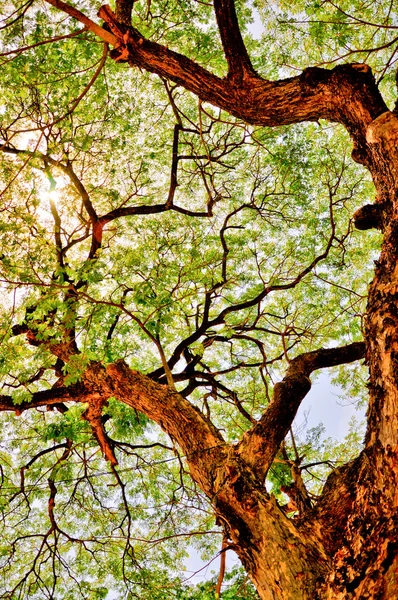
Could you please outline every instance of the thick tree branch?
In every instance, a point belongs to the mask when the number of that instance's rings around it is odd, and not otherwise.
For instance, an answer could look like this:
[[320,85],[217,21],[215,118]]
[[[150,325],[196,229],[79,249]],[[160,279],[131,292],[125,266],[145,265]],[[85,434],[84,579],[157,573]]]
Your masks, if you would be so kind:
[[327,349],[322,349],[302,354],[292,360],[283,380],[275,385],[273,398],[257,425],[256,425],[244,435],[239,445],[239,453],[252,468],[259,478],[264,478],[278,450],[281,443],[287,434],[299,407],[303,399],[311,388],[311,382],[309,378],[312,372],[318,369],[325,368],[360,360],[365,354],[365,342],[357,342],[342,347]]
[[245,76],[254,76],[256,75],[251,63],[250,59],[243,41],[236,13],[234,0],[214,0],[214,9],[225,55],[229,69],[229,77],[233,78],[237,82],[241,82]]
[[112,445],[105,431],[102,418],[102,409],[108,398],[115,397],[129,406],[143,413],[160,425],[181,448],[187,458],[193,478],[210,497],[214,494],[214,483],[218,469],[223,468],[226,445],[221,435],[208,419],[191,403],[169,387],[158,384],[139,372],[131,370],[122,360],[105,367],[95,362],[86,371],[80,383],[68,388],[60,387],[34,393],[30,401],[15,405],[11,396],[0,396],[0,411],[11,411],[19,415],[22,411],[43,406],[57,406],[61,402],[88,402],[88,407],[82,418],[88,421],[105,457],[113,466],[117,464]]
[[135,0],[116,0],[116,16],[119,21],[125,25],[130,26],[131,24],[131,20],[132,10]]
[[[65,363],[69,360],[71,356],[78,353],[78,350],[75,337],[75,327],[70,325],[64,329],[62,340],[54,344],[51,339],[47,340],[40,339],[38,335],[38,331],[33,322],[28,324],[25,320],[22,324],[17,324],[12,327],[12,334],[15,336],[25,334],[27,340],[30,345],[37,347],[42,345],[48,349],[52,354]],[[73,288],[68,288],[64,300],[65,307],[69,304],[69,318],[73,309],[73,299],[75,295]]]
[[11,396],[7,395],[0,395],[0,411],[9,411],[14,412],[18,415],[26,410],[43,406],[57,406],[62,402],[77,401],[81,392],[80,386],[72,386],[70,387],[59,387],[36,392],[32,394],[32,399],[28,402],[23,402],[19,404],[15,404]]
[[[366,127],[378,116],[388,110],[379,92],[369,67],[363,64],[341,65],[330,71],[318,68],[308,68],[300,76],[274,82],[267,81],[254,74],[246,77],[238,86],[230,78],[222,79],[214,75],[190,59],[159,44],[145,39],[136,29],[121,27],[109,6],[102,6],[99,13],[119,41],[119,47],[110,55],[117,61],[125,61],[181,85],[201,98],[252,124],[271,126],[284,125],[322,118],[344,124],[351,134],[361,138],[357,141],[358,147],[365,143]],[[218,5],[219,18],[227,22],[232,19],[232,2],[226,0]],[[231,62],[233,53],[229,44],[234,34],[225,32],[224,42]],[[243,42],[238,44],[241,65],[246,63],[242,54],[244,47]],[[228,12],[221,17],[221,10]]]
[[[101,38],[115,47],[111,54],[112,58],[157,74],[182,86],[195,94],[201,99],[219,107],[250,124],[269,126],[276,126],[323,119],[343,124],[355,140],[355,159],[366,164],[366,130],[369,124],[388,109],[380,94],[369,67],[363,64],[340,65],[331,70],[308,68],[299,76],[275,82],[266,81],[250,71],[250,62],[241,39],[232,0],[217,0],[218,20],[221,24],[224,48],[231,68],[241,70],[246,69],[246,77],[237,85],[232,78],[221,79],[187,57],[157,43],[146,39],[137,30],[122,23],[108,5],[102,6],[98,13],[112,33],[104,29],[73,7],[61,0],[46,0],[52,5],[76,19]],[[231,45],[232,38],[238,44],[236,56]],[[233,27],[227,32],[225,28],[228,22]]]
[[56,8],[62,11],[84,24],[87,29],[97,35],[106,42],[114,46],[117,45],[117,39],[108,31],[104,29],[81,12],[69,4],[66,3],[61,0],[45,0],[50,4]]
[[106,370],[99,365],[94,365],[85,373],[84,384],[86,394],[93,393],[108,397],[113,396],[146,415],[160,425],[178,444],[186,456],[192,476],[204,491],[211,497],[214,492],[213,486],[217,470],[224,465],[225,443],[220,433],[204,416],[200,411],[187,400],[167,386],[160,385],[139,372],[131,370],[122,360],[107,366]]

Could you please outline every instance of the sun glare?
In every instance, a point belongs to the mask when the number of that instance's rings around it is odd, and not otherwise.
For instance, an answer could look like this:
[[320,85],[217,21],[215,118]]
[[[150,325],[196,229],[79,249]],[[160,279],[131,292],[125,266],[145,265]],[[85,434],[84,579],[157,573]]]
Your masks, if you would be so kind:
[[39,219],[42,223],[47,222],[53,221],[53,211],[56,207],[60,200],[61,190],[58,189],[50,190],[43,189],[38,192],[38,196],[39,202],[36,208],[36,214]]
[[46,176],[43,180],[37,193],[39,204],[37,207],[37,214],[39,218],[45,220],[52,219],[52,213],[59,203],[62,196],[62,191],[65,186],[65,182],[62,177],[52,178],[49,180]]
[[44,209],[48,207],[48,210],[52,202],[56,205],[59,202],[61,193],[61,189],[57,188],[56,189],[50,190],[44,190],[39,192],[39,196],[40,202]]

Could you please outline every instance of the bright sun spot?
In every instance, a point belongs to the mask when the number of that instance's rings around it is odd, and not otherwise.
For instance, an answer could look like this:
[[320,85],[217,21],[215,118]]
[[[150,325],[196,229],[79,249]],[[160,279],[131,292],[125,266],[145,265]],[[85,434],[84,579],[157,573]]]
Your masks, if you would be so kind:
[[59,202],[62,196],[62,191],[66,183],[62,177],[52,178],[51,182],[45,177],[38,192],[39,205],[36,210],[39,217],[45,220],[52,219],[51,212],[51,205],[55,206],[59,205]]
[[40,203],[43,204],[43,209],[45,204],[49,207],[52,201],[55,205],[59,201],[61,193],[61,189],[56,188],[58,189],[50,190],[46,190],[40,191],[38,195],[39,195]]

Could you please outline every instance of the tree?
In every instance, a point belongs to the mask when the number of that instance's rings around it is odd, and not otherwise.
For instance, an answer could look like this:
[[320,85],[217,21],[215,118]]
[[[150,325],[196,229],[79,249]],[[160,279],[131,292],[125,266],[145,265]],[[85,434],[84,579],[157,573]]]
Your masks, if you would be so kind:
[[[332,2],[270,7],[257,3],[267,29],[261,45],[247,34],[251,6],[229,0],[145,3],[121,0],[97,10],[88,2],[76,8],[60,0],[31,1],[21,4],[4,3],[2,142],[3,205],[1,271],[5,299],[2,318],[2,497],[2,593],[4,598],[70,598],[102,598],[121,581],[132,598],[173,597],[181,583],[169,573],[181,556],[180,539],[217,539],[235,550],[262,599],[391,599],[397,597],[397,355],[398,117],[386,104],[391,102],[397,44],[392,6],[357,4],[351,10]],[[341,366],[341,379],[353,393],[360,386],[362,358],[370,370],[367,432],[363,448],[344,446],[339,456],[316,447],[319,430],[300,440],[291,426],[316,370]],[[367,293],[367,283],[379,243],[382,249]],[[372,193],[371,175],[377,200],[356,210]],[[345,155],[351,143],[353,162]]]

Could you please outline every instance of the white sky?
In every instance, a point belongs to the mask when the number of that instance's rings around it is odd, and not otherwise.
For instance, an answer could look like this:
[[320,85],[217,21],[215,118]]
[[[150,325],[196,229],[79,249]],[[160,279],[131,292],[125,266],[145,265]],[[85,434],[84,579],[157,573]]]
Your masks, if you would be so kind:
[[301,405],[295,420],[295,426],[299,428],[307,418],[307,428],[311,428],[317,426],[321,421],[326,428],[325,437],[331,437],[337,440],[342,440],[348,433],[350,419],[355,416],[360,423],[365,417],[365,408],[358,409],[353,401],[351,403],[349,399],[345,400],[341,388],[331,385],[328,373],[324,372],[312,383],[312,388],[303,401]]

